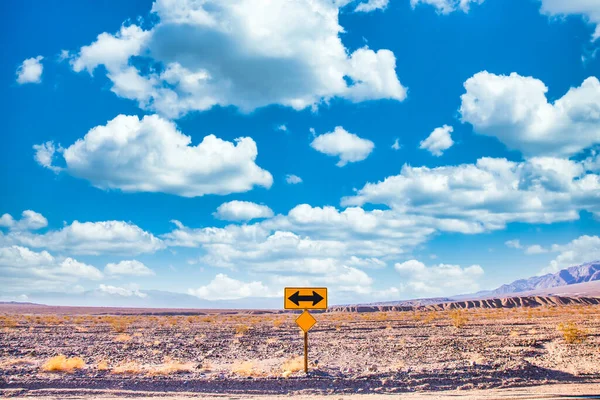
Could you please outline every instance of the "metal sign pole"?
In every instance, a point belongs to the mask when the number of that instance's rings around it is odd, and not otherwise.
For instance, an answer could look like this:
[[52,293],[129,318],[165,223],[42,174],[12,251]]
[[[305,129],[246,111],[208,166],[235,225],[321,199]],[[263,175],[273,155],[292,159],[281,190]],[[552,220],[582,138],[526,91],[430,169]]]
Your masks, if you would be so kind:
[[308,332],[304,332],[304,371],[307,375],[308,371]]

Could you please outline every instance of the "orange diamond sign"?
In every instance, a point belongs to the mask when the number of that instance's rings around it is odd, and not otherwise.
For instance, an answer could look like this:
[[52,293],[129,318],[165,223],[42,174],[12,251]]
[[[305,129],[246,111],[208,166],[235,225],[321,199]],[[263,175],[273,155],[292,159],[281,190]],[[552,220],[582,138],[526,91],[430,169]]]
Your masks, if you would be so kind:
[[298,325],[304,332],[308,332],[315,324],[317,322],[315,318],[306,310],[296,319],[297,326]]

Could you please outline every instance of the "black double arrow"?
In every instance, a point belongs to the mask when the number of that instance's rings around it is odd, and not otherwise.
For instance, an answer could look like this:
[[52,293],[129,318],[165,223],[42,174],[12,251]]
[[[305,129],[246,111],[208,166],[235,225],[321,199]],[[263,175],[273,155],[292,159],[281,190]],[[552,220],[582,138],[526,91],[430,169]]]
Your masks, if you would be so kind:
[[297,291],[288,298],[288,299],[298,307],[300,302],[312,302],[313,307],[325,298],[313,290],[312,295],[313,296],[300,295],[300,291]]

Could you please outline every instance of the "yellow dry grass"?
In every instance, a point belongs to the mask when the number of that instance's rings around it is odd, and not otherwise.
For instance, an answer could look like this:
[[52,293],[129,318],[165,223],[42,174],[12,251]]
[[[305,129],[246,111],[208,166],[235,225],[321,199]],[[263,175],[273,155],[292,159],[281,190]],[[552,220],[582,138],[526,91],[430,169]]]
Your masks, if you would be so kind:
[[468,319],[465,312],[461,310],[454,310],[448,313],[449,317],[453,326],[460,329],[464,327],[468,321]]
[[161,375],[168,375],[178,373],[189,372],[194,369],[194,364],[190,362],[183,362],[166,358],[163,364],[153,367],[148,369],[148,375],[152,376]]
[[565,341],[570,344],[580,343],[584,342],[587,338],[589,334],[585,329],[580,328],[573,322],[569,322],[565,323],[560,323],[556,329],[562,334]]
[[142,368],[137,362],[133,361],[125,361],[112,368],[111,373],[116,374],[138,374],[142,372]]
[[62,354],[51,358],[45,362],[42,366],[42,370],[46,372],[64,372],[71,373],[77,369],[81,369],[85,367],[85,363],[82,358],[78,357],[74,357],[68,358]]
[[259,376],[264,375],[264,372],[259,370],[257,364],[252,361],[243,361],[234,363],[231,367],[231,371],[235,374],[242,376]]
[[292,373],[300,371],[304,369],[304,360],[303,356],[299,356],[292,358],[285,361],[282,366],[282,377],[289,377]]
[[97,365],[97,370],[101,371],[105,371],[109,369],[108,362],[105,360],[101,360]]

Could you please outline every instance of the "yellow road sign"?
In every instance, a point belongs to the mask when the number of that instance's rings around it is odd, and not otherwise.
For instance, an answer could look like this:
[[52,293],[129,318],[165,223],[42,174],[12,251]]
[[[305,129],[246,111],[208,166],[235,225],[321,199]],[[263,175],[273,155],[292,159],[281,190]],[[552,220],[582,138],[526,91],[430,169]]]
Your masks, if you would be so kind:
[[306,309],[296,320],[297,325],[306,333],[314,326],[317,321],[316,320]]
[[294,287],[290,288],[285,288],[284,293],[284,309],[327,309],[327,288]]

